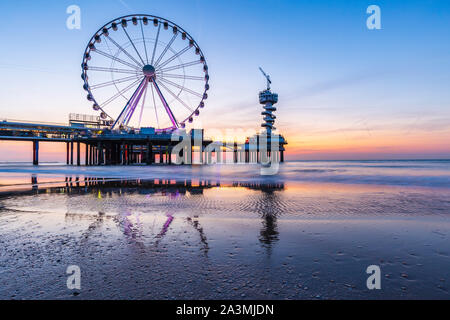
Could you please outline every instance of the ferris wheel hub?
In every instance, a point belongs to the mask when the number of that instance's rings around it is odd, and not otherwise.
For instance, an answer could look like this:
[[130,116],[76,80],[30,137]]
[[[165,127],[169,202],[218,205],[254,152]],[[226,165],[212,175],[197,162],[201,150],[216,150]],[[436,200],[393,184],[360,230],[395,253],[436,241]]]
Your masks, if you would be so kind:
[[155,68],[151,65],[145,65],[143,68],[143,72],[145,76],[152,77],[155,75]]

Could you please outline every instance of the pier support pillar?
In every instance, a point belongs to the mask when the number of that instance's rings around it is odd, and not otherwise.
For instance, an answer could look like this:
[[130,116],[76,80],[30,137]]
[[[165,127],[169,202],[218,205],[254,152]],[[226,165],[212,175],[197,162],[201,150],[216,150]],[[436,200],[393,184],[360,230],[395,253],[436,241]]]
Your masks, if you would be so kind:
[[125,149],[125,144],[122,142],[119,147],[119,164],[124,165],[125,163],[124,159]]
[[207,153],[207,164],[212,164],[212,152],[210,149]]
[[98,145],[97,150],[98,148],[98,165],[102,165],[104,162],[104,153],[102,144],[99,141]]
[[85,147],[85,166],[88,166],[89,164],[89,146],[86,142]]
[[105,146],[104,150],[105,154],[105,162],[104,160],[105,165],[110,165],[111,163],[111,155],[112,147],[110,143],[106,143]]
[[66,144],[66,164],[69,165],[70,163],[69,155],[70,151],[70,144],[68,141]]
[[147,165],[151,165],[153,161],[153,150],[152,152],[153,147],[150,141],[149,143],[148,141],[147,145],[146,162]]
[[128,156],[127,163],[128,165],[132,164],[132,156],[133,146],[129,144],[128,147]]
[[182,164],[185,164],[185,148],[184,148],[180,150],[179,154],[180,160]]
[[77,166],[80,166],[81,164],[81,146],[80,142],[77,142]]
[[172,163],[172,147],[169,145],[167,148],[167,153],[168,157],[167,155],[168,159],[167,157],[167,162],[170,166]]
[[220,150],[220,146],[217,152],[215,152],[216,156],[216,163],[219,164],[222,162],[221,157],[222,151]]
[[203,140],[202,143],[199,148],[199,158],[200,164],[204,164],[203,159],[204,158],[203,155]]
[[168,152],[168,146],[165,151],[165,164],[168,164],[169,160],[168,157],[169,159]]
[[284,151],[281,151],[280,154],[280,162],[283,163],[284,163]]
[[70,150],[71,148],[70,153],[71,153],[70,160],[70,164],[73,165],[74,163],[74,144],[72,140],[70,143]]
[[118,143],[114,143],[114,164],[116,165],[120,164],[120,155],[119,157],[120,151],[120,145]]
[[38,165],[39,163],[39,141],[35,140],[37,141],[33,141],[33,165]]

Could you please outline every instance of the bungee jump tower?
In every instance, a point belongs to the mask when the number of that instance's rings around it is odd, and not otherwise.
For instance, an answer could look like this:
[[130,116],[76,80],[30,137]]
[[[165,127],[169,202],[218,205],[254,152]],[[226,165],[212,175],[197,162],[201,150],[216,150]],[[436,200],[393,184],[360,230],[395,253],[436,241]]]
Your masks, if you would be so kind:
[[[272,82],[270,76],[266,74],[262,68],[259,68],[261,72],[267,80],[267,88],[259,93],[259,101],[263,106],[263,112],[261,113],[264,122],[260,126],[265,129],[258,135],[248,139],[245,146],[246,154],[246,162],[284,162],[285,145],[288,144],[284,137],[279,134],[272,134],[276,129],[275,125],[276,115],[273,113],[278,109],[274,106],[278,101],[278,94],[271,91],[271,86]],[[264,147],[265,140],[267,142],[267,146],[265,149]],[[267,156],[264,155],[265,150],[267,150]],[[277,148],[274,151],[274,146]],[[274,144],[275,140],[278,142]]]

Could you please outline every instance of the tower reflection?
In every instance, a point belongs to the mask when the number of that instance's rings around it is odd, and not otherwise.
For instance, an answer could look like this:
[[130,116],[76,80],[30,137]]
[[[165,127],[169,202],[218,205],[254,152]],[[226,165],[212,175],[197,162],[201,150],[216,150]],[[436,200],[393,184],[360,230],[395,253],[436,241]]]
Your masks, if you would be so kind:
[[280,205],[281,202],[276,191],[280,191],[284,190],[284,184],[280,183],[276,184],[265,184],[255,183],[249,184],[243,183],[235,184],[235,186],[244,187],[253,190],[261,191],[253,202],[253,209],[262,217],[262,225],[259,236],[259,240],[263,247],[266,248],[268,256],[270,256],[272,252],[273,246],[279,239],[279,234],[277,220],[278,215],[283,211]]

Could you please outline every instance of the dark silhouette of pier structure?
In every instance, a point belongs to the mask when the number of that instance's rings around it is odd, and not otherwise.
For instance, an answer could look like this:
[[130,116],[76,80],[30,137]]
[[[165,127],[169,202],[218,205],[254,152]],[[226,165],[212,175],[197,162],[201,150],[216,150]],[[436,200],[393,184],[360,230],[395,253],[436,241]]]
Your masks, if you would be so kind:
[[[174,164],[173,149],[183,140],[183,136],[174,139],[172,132],[157,132],[151,128],[121,132],[112,132],[107,124],[98,119],[94,122],[89,116],[77,115],[71,115],[70,125],[16,121],[0,121],[0,140],[9,141],[27,141],[32,143],[33,165],[39,165],[39,148],[41,142],[57,142],[66,144],[66,165],[88,166],[107,165],[128,165],[141,164],[145,165],[162,164]],[[196,145],[192,144],[190,150],[185,148],[181,150],[175,156],[182,160],[176,164],[213,164],[213,156],[216,163],[225,162],[228,153],[233,153],[232,162],[251,163],[261,162],[265,159],[270,158],[278,162],[284,162],[284,147],[287,143],[282,136],[277,136],[279,149],[271,150],[269,144],[267,148],[262,148],[259,136],[247,139],[244,143],[220,141],[213,141],[204,137],[204,131],[200,129],[193,129],[187,135],[193,142],[196,138]],[[84,150],[84,159],[81,158]]]

